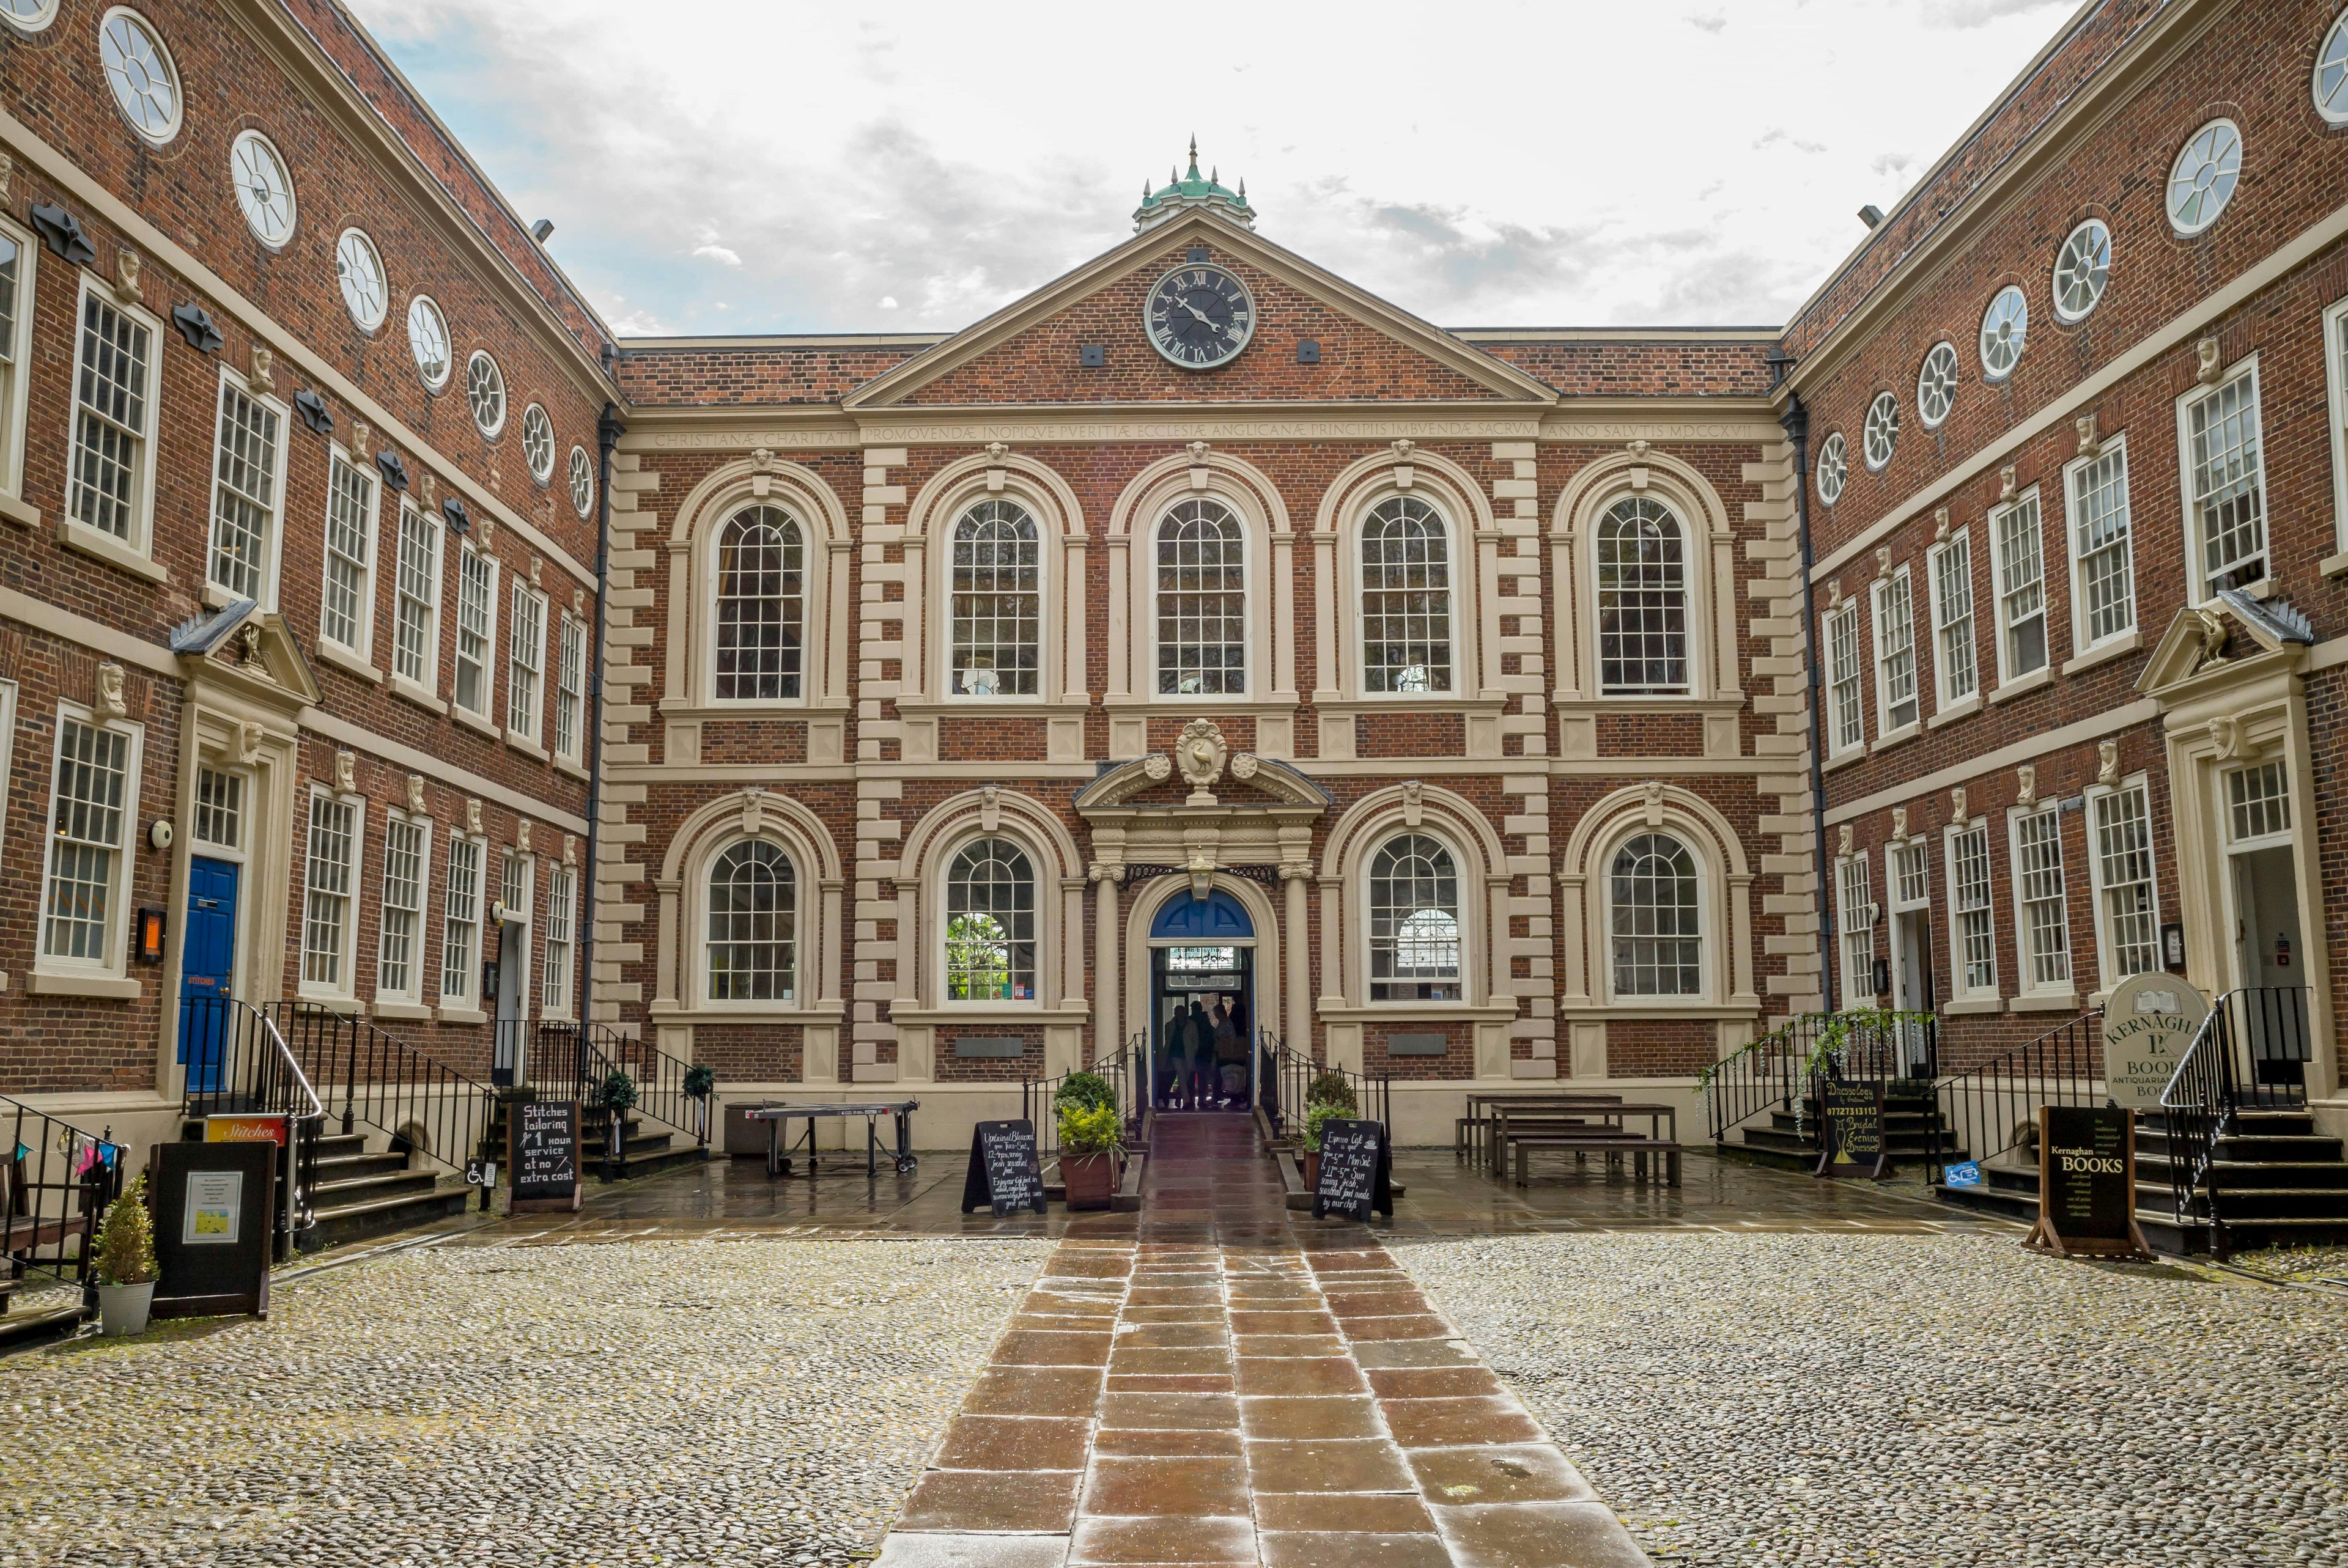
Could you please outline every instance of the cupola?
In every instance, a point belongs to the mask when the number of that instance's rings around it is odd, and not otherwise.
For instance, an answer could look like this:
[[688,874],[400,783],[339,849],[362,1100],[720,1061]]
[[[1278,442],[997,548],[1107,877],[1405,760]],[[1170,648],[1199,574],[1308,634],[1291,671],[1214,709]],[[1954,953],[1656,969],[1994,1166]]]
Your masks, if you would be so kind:
[[1219,184],[1216,170],[1202,178],[1198,164],[1196,137],[1189,143],[1189,159],[1187,174],[1169,171],[1169,183],[1153,191],[1145,180],[1142,202],[1133,214],[1137,232],[1144,232],[1189,210],[1206,208],[1243,228],[1251,230],[1256,214],[1246,200],[1243,179],[1235,191]]

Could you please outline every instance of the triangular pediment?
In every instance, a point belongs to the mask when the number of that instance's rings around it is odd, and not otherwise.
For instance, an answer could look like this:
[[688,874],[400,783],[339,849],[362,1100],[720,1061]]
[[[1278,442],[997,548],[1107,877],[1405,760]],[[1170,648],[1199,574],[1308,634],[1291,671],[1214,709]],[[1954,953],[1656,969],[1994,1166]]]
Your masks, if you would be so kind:
[[291,712],[319,702],[322,692],[309,661],[281,614],[262,612],[251,600],[237,600],[209,615],[193,620],[175,630],[170,642],[190,681],[223,685],[263,704]]
[[[1557,401],[1550,387],[1222,217],[1197,210],[1145,231],[867,384],[844,399],[849,411],[966,406],[1385,402],[1540,405]],[[1256,317],[1250,343],[1233,360],[1212,370],[1172,364],[1151,346],[1143,320],[1148,291],[1166,272],[1197,261],[1199,253],[1241,280],[1255,301]],[[1318,362],[1303,363],[1299,345],[1314,344]],[[1084,364],[1086,347],[1099,347],[1101,364]]]
[[2136,688],[2147,695],[2168,695],[2187,686],[2209,683],[2267,655],[2303,651],[2314,642],[2314,632],[2305,616],[2286,602],[2260,600],[2238,589],[2225,589],[2206,605],[2179,610],[2156,645]]

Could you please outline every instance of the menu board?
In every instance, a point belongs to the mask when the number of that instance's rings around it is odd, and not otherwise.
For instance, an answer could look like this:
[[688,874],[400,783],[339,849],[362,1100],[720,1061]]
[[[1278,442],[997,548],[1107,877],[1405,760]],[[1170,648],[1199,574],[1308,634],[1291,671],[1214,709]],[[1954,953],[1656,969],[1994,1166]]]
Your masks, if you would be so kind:
[[150,1314],[158,1318],[243,1313],[267,1317],[270,1264],[276,1232],[278,1146],[275,1143],[215,1141],[159,1143],[150,1155],[149,1184],[159,1276]]
[[1333,1214],[1369,1222],[1374,1212],[1391,1216],[1394,1211],[1391,1180],[1391,1153],[1385,1124],[1379,1121],[1332,1119],[1323,1124],[1313,1211],[1316,1218]]
[[2026,1244],[2058,1255],[2151,1256],[2135,1215],[2134,1112],[2126,1108],[2043,1105],[2040,1109],[2041,1211]]
[[1023,1209],[1047,1212],[1035,1125],[1030,1120],[981,1122],[975,1124],[961,1211],[967,1214],[982,1204],[990,1204],[994,1216],[1004,1217]]
[[1857,1177],[1882,1181],[1892,1175],[1885,1138],[1884,1095],[1882,1081],[1855,1082],[1828,1078],[1821,1088],[1821,1157],[1814,1174],[1822,1177]]
[[510,1104],[510,1211],[518,1212],[549,1208],[576,1209],[580,1206],[579,1109],[576,1101],[520,1101]]

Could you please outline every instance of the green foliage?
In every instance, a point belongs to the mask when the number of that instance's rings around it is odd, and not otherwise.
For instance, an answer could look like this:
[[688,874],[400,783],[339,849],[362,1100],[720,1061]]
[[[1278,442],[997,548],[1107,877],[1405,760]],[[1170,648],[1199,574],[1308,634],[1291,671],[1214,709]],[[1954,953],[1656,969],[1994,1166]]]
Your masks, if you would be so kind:
[[1059,1142],[1061,1153],[1081,1155],[1121,1151],[1122,1121],[1114,1106],[1107,1104],[1092,1106],[1063,1102],[1058,1110]]
[[600,1101],[602,1106],[614,1113],[623,1113],[635,1106],[638,1100],[638,1092],[634,1079],[623,1070],[614,1068],[607,1075],[601,1085]]
[[696,1064],[689,1069],[683,1081],[683,1090],[687,1096],[697,1099],[706,1098],[713,1091],[716,1083],[716,1074],[713,1068],[705,1064]]
[[157,1279],[158,1265],[153,1247],[151,1219],[146,1204],[147,1180],[142,1173],[105,1212],[96,1241],[97,1265],[104,1283],[118,1286],[146,1283]]
[[1309,1106],[1340,1106],[1348,1116],[1355,1113],[1359,1108],[1350,1080],[1343,1073],[1334,1070],[1324,1070],[1314,1076],[1308,1085],[1305,1097]]
[[1744,1059],[1790,1055],[1807,1047],[1799,1064],[1790,1069],[1790,1076],[1805,1081],[1819,1075],[1840,1071],[1853,1044],[1887,1037],[1902,1026],[1921,1026],[1935,1015],[1921,1011],[1872,1009],[1859,1009],[1829,1013],[1811,1013],[1798,1016],[1704,1069],[1698,1076],[1698,1091],[1704,1092],[1734,1064]]
[[1311,1105],[1306,1113],[1302,1146],[1308,1152],[1318,1153],[1322,1146],[1323,1128],[1327,1122],[1336,1119],[1354,1119],[1356,1114],[1355,1108],[1350,1104],[1323,1102]]
[[946,973],[948,994],[954,1000],[1009,999],[1011,995],[1011,945],[1007,929],[993,916],[983,911],[953,915],[948,922],[946,943]]
[[1064,1110],[1072,1105],[1090,1110],[1115,1106],[1114,1091],[1106,1078],[1091,1071],[1073,1071],[1066,1077],[1056,1094],[1056,1103]]

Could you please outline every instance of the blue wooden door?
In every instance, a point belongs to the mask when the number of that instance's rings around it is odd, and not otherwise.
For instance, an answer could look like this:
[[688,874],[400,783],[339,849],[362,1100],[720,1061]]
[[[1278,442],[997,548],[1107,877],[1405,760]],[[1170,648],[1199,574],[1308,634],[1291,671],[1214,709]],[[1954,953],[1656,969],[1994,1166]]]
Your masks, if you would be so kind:
[[232,863],[198,856],[190,862],[189,900],[183,929],[181,1017],[178,1050],[190,1091],[202,1093],[221,1088],[228,997],[232,995],[240,867]]

